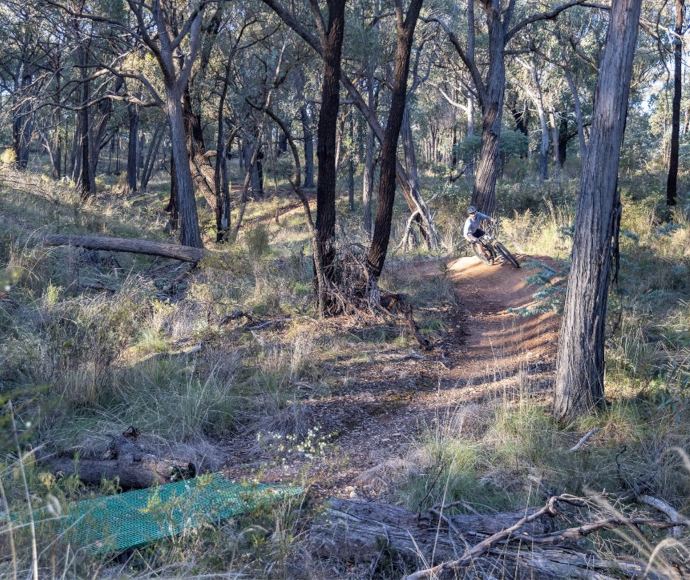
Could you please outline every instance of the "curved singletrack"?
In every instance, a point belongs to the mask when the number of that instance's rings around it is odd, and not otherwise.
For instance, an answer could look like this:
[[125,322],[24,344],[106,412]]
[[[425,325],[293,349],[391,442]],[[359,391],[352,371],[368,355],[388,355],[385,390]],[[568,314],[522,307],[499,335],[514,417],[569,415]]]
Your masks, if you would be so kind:
[[[445,263],[446,273],[453,282],[461,308],[459,319],[452,322],[463,331],[442,347],[446,355],[414,353],[410,356],[386,359],[362,368],[358,376],[341,389],[326,396],[305,402],[305,406],[319,424],[339,433],[337,443],[339,465],[325,465],[320,461],[307,468],[309,478],[324,495],[356,495],[374,497],[385,489],[383,473],[392,465],[394,471],[405,463],[405,457],[417,444],[419,433],[450,415],[467,409],[482,422],[488,415],[481,410],[497,399],[537,395],[542,397],[551,385],[559,319],[554,311],[530,315],[537,289],[527,281],[537,270],[528,266],[536,262],[557,269],[549,258],[530,258],[519,270],[507,265],[487,266],[474,257],[464,257]],[[438,261],[422,261],[405,266],[405,274],[417,278],[444,276],[441,270],[444,265]],[[305,473],[303,464],[263,472],[264,478],[289,480]],[[240,464],[229,472],[234,476],[248,475]]]

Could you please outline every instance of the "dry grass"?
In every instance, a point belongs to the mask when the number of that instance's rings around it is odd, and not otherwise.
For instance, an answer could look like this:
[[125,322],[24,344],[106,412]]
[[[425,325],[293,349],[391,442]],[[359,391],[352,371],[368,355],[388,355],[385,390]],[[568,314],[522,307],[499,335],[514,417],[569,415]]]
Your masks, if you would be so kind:
[[[313,454],[316,464],[324,460],[321,449],[338,456],[337,443],[313,430],[322,420],[308,407],[321,396],[336,396],[379,362],[411,351],[415,342],[391,325],[346,319],[323,323],[314,321],[310,259],[302,210],[291,211],[275,220],[275,212],[295,201],[282,196],[248,206],[248,226],[236,245],[222,249],[223,259],[189,274],[178,291],[167,292],[166,282],[177,275],[173,266],[146,258],[117,256],[117,263],[87,252],[43,249],[33,243],[37,232],[52,230],[161,237],[165,218],[158,204],[128,200],[109,191],[83,207],[70,186],[2,170],[0,183],[0,403],[14,400],[20,448],[48,441],[56,451],[95,447],[106,433],[122,431],[130,423],[171,444],[197,446],[220,463],[226,458],[220,443],[238,434],[277,434],[293,450],[283,458]],[[607,384],[612,406],[605,412],[564,430],[551,420],[547,403],[529,397],[532,386],[526,382],[517,397],[439,412],[410,456],[384,467],[387,490],[414,509],[452,500],[464,501],[467,509],[490,510],[539,503],[543,495],[555,492],[628,491],[643,480],[648,493],[657,494],[687,514],[690,483],[676,448],[690,450],[690,405],[685,394],[690,380],[689,308],[690,224],[680,212],[673,227],[659,223],[651,202],[626,198],[622,242],[623,257],[620,287],[612,292]],[[38,525],[38,559],[42,576],[190,576],[221,572],[231,575],[286,577],[329,576],[304,551],[301,534],[306,523],[288,505],[138,551],[123,561],[95,559],[68,552]],[[565,257],[569,252],[573,183],[567,180],[540,190],[530,181],[503,189],[502,238],[516,252]],[[407,270],[409,257],[392,256],[382,285],[410,295],[422,333],[433,340],[452,331],[446,326],[458,306],[452,283],[435,271],[434,261],[415,260],[413,268],[430,272],[420,279]],[[0,416],[1,480],[11,515],[26,515],[27,500],[19,484],[23,467],[32,498],[43,506],[116,489],[86,490],[73,479],[54,480],[16,449],[7,413]],[[447,249],[456,248],[465,198],[439,192],[438,215]],[[13,564],[24,577],[33,564],[29,528],[15,529],[16,558],[0,558],[0,575],[12,575]],[[598,539],[598,550],[630,550],[651,558],[655,545],[641,544],[638,537]],[[349,242],[365,240],[358,216],[342,211]],[[587,430],[600,428],[582,453],[567,452]],[[7,507],[0,506],[0,545],[4,554],[8,535]],[[681,547],[663,545],[653,556],[658,556]],[[225,320],[237,310],[252,317]],[[399,218],[394,229],[398,236],[405,219]],[[429,255],[422,247],[414,256]]]

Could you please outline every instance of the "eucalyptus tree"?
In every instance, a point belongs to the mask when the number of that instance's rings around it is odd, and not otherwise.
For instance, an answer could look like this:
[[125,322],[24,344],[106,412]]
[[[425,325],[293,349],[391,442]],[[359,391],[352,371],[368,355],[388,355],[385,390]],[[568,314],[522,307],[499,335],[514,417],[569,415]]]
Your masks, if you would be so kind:
[[604,404],[604,344],[609,282],[611,274],[612,248],[619,224],[616,213],[618,202],[618,168],[626,121],[633,59],[636,44],[641,5],[641,0],[613,0],[605,47],[599,67],[591,134],[582,170],[572,255],[572,263],[569,275],[559,342],[555,391],[555,413],[562,420],[569,421]]
[[[451,18],[439,16],[427,19],[443,28],[456,52],[470,73],[475,95],[480,105],[482,120],[482,139],[471,202],[488,214],[494,213],[496,206],[496,184],[500,169],[499,152],[506,81],[506,53],[509,43],[522,31],[536,22],[555,19],[565,10],[584,3],[584,0],[568,0],[547,12],[533,12],[527,7],[518,6],[516,0],[480,0],[479,5],[484,14],[485,23],[484,27],[486,54],[478,57],[476,53],[478,24],[475,14],[475,0],[468,0],[466,12],[466,37],[464,43],[453,28]],[[481,60],[489,61],[485,68]]]
[[161,96],[150,81],[138,72],[131,70],[120,73],[142,83],[149,91],[154,100],[163,107],[166,112],[170,129],[172,156],[174,162],[175,202],[180,218],[180,243],[195,247],[203,247],[199,226],[192,174],[186,145],[187,135],[183,105],[183,99],[195,61],[199,53],[203,15],[205,2],[184,13],[167,3],[155,2],[151,6],[142,0],[126,0],[137,26],[130,30],[147,48],[156,60],[162,75],[165,95]]
[[40,15],[32,3],[5,1],[0,5],[0,15],[3,19],[3,25],[0,29],[0,42],[2,42],[2,57],[0,61],[0,90],[7,98],[4,108],[9,118],[12,134],[12,145],[17,167],[24,170],[29,162],[31,136],[34,128],[36,101],[39,93],[46,84],[46,71],[45,64],[47,39],[41,27]]
[[675,0],[674,5],[673,54],[674,72],[672,109],[670,154],[666,188],[666,202],[669,207],[675,206],[677,202],[677,191],[680,138],[680,123],[682,88],[683,77],[682,72],[683,46],[683,37],[685,29],[685,0]]

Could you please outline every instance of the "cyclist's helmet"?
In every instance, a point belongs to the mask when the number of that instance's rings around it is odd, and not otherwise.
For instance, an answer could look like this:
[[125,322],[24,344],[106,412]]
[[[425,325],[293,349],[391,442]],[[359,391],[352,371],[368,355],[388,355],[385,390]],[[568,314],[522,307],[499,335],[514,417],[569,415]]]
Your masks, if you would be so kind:
[[477,209],[475,206],[471,205],[470,205],[467,210],[468,215],[474,215],[476,212],[477,214]]

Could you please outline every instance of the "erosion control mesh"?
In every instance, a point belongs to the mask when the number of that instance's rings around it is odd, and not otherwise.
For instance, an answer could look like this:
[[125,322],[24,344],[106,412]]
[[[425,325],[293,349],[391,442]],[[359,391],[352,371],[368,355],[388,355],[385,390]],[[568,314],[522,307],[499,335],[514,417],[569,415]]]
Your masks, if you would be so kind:
[[67,540],[71,543],[74,549],[100,553],[120,551],[144,545],[163,538],[177,535],[207,523],[214,523],[273,504],[281,500],[301,494],[302,488],[266,484],[246,485],[231,482],[219,474],[215,474],[162,485],[156,488],[132,491],[117,495],[85,500],[75,503],[64,520],[63,530]]

